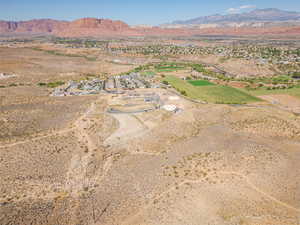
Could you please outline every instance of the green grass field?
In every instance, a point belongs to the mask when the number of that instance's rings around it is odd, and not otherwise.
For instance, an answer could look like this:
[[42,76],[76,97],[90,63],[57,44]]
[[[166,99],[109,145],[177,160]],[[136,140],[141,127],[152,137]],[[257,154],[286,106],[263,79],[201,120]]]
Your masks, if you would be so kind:
[[177,68],[160,68],[158,69],[157,67],[155,71],[158,72],[174,72],[179,70],[183,70],[186,68],[181,68],[175,67]]
[[262,88],[255,90],[246,90],[244,91],[252,95],[257,96],[265,95],[276,94],[286,94],[295,96],[300,98],[300,87],[294,87],[296,88],[287,89],[283,89],[267,90],[266,88]]
[[193,99],[200,100],[212,103],[227,104],[245,104],[247,103],[261,101],[260,99],[242,91],[231,87],[218,85],[198,86],[194,86],[191,84],[174,76],[168,76],[164,79],[177,90],[180,92]]
[[175,63],[168,63],[164,64],[159,64],[154,66],[155,70],[158,72],[173,72],[178,70],[182,70],[186,69],[186,66],[177,64]]
[[141,75],[146,76],[154,76],[157,74],[155,72],[151,71],[145,71],[141,72]]
[[174,72],[178,70],[175,69],[156,69],[155,71],[160,73],[163,72]]
[[214,85],[214,84],[206,80],[189,80],[188,82],[194,86],[207,86]]

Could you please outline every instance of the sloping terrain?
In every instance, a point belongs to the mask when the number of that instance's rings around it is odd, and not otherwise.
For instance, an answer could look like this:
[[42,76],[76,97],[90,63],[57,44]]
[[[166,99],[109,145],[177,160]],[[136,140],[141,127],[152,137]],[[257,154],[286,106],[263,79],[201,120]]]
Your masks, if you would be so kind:
[[[300,210],[299,199],[299,146],[300,135],[299,118],[290,113],[271,107],[252,106],[236,107],[221,105],[199,104],[181,100],[184,111],[178,114],[171,114],[160,111],[138,114],[136,119],[143,122],[148,128],[142,133],[131,132],[120,135],[119,126],[124,127],[121,117],[114,118],[106,113],[108,99],[104,97],[93,97],[76,110],[77,103],[73,102],[69,107],[78,112],[69,118],[70,123],[38,138],[28,136],[26,140],[5,143],[1,142],[0,151],[1,161],[0,172],[2,179],[0,184],[1,192],[0,223],[5,224],[112,224],[116,225],[199,224],[282,224],[297,225]],[[42,113],[50,116],[45,118],[36,118],[41,122],[52,121],[53,115]],[[140,123],[130,123],[131,129],[139,129]],[[106,142],[116,136],[115,145]],[[67,113],[60,106],[61,110],[56,112]],[[121,138],[119,142],[117,136]]]

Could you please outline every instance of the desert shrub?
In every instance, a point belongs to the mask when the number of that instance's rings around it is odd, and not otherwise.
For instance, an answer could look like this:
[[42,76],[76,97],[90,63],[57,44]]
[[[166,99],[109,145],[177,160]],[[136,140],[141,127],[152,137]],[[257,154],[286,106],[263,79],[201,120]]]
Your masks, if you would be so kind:
[[292,74],[292,78],[296,79],[300,79],[300,72],[295,72]]
[[166,85],[169,85],[169,82],[165,80],[162,82],[162,83]]
[[187,96],[187,95],[186,91],[183,90],[179,92],[182,94],[182,95]]
[[62,81],[59,81],[55,82],[51,82],[47,84],[47,87],[50,88],[56,88],[57,87],[65,84],[66,83]]

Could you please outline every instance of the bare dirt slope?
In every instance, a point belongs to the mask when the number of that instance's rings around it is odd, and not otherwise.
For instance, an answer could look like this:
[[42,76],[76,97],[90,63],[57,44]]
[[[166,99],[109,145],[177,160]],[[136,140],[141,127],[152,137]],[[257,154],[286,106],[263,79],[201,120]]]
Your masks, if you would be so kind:
[[295,113],[300,113],[300,100],[296,97],[288,95],[282,95],[278,94],[276,95],[272,95],[258,96],[261,98],[265,100],[282,108],[283,109],[288,110]]
[[120,131],[118,117],[114,118],[105,113],[107,101],[102,96],[92,100],[71,123],[71,130],[59,130],[51,135],[39,139],[29,138],[25,141],[9,145],[2,143],[0,148],[1,156],[1,209],[0,224],[122,224],[126,225],[191,224],[297,224],[299,220],[300,204],[299,168],[298,163],[300,156],[299,148],[300,132],[299,119],[292,114],[272,107],[234,107],[218,105],[198,105],[188,102],[184,104],[186,110],[179,114],[160,116],[159,111],[148,114],[138,114],[138,120],[150,122],[151,118],[157,118],[156,123],[152,122],[151,129],[141,135],[129,132],[127,138],[118,145],[108,145],[104,142]]

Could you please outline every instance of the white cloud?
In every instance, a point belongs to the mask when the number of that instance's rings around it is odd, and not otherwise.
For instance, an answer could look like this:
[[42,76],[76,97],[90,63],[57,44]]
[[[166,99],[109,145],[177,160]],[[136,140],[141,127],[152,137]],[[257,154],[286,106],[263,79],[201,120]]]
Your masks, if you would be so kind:
[[257,8],[256,7],[255,5],[244,5],[234,8],[230,8],[225,11],[230,14],[239,13],[244,10],[251,9]]
[[244,5],[239,7],[241,9],[252,9],[257,7],[254,5]]
[[234,14],[232,13],[237,13],[241,10],[238,8],[230,8],[226,10],[228,12],[226,13]]

